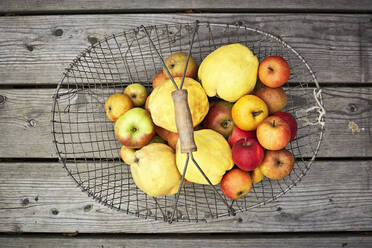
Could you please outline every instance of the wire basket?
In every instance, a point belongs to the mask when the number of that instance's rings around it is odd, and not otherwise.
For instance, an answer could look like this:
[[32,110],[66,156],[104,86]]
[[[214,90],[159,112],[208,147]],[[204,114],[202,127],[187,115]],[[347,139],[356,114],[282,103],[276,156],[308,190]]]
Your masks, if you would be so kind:
[[[53,97],[52,116],[52,135],[58,156],[64,167],[80,188],[90,196],[106,206],[141,217],[169,221],[204,221],[241,212],[267,203],[276,199],[295,186],[308,171],[318,152],[324,132],[325,114],[320,87],[313,72],[300,54],[280,38],[268,33],[239,24],[217,24],[197,22],[195,23],[163,25],[144,27],[111,35],[87,48],[77,56],[65,71]],[[283,111],[291,113],[296,117],[298,124],[298,135],[286,148],[295,156],[295,165],[290,175],[280,180],[271,180],[267,178],[253,186],[251,192],[244,198],[232,201],[223,196],[218,186],[191,184],[185,184],[177,195],[153,198],[147,195],[137,188],[131,176],[130,168],[119,157],[121,145],[115,138],[113,123],[106,118],[104,104],[107,97],[114,93],[122,92],[127,85],[133,83],[141,83],[151,92],[153,76],[162,69],[162,59],[175,52],[190,52],[198,64],[212,51],[223,45],[236,42],[244,44],[251,49],[260,61],[267,56],[275,55],[283,57],[291,67],[291,77],[283,87],[287,95],[287,106]]]

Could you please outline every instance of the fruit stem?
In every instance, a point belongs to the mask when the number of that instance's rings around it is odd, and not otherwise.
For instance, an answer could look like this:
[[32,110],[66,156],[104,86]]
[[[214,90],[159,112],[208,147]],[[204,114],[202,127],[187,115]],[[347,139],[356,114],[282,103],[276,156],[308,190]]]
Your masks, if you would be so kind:
[[262,113],[264,112],[261,110],[260,111],[254,112],[252,112],[253,117],[255,117],[261,114]]
[[275,127],[276,127],[275,119],[274,121],[273,119],[272,126]]

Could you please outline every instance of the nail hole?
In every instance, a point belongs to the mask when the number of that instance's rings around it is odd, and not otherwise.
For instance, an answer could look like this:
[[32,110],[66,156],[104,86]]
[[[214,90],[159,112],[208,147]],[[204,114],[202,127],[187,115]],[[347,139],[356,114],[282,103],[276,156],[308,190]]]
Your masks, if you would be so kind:
[[31,45],[26,45],[27,50],[29,51],[33,51],[34,47]]
[[29,204],[29,199],[28,198],[24,198],[22,201],[22,205],[26,206],[27,205]]
[[59,213],[59,212],[56,208],[52,208],[54,209],[51,209],[51,213],[54,215],[58,215]]
[[56,36],[62,36],[63,34],[63,30],[61,29],[57,29],[52,33]]
[[92,209],[93,205],[91,204],[87,204],[89,205],[84,206],[84,212],[88,212]]
[[32,119],[28,120],[28,126],[31,127],[35,127],[36,125],[36,120]]
[[88,38],[87,38],[90,44],[92,45],[98,42],[98,39],[97,38],[92,36],[88,36]]

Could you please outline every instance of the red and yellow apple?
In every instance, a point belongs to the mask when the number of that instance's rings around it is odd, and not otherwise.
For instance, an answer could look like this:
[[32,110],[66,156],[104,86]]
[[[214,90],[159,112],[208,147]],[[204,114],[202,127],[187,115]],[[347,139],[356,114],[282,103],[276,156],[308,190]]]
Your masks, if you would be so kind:
[[269,56],[265,58],[261,61],[261,62],[258,69],[258,75],[261,82],[267,86],[272,88],[276,88],[281,86],[288,81],[288,80],[290,76],[290,68],[286,60],[279,56]]
[[173,132],[169,131],[168,137],[167,142],[168,140],[168,145],[174,149],[175,150],[176,150],[177,144],[179,137],[178,133]]
[[129,96],[126,95],[122,93],[117,93],[109,96],[106,100],[104,106],[105,112],[108,119],[114,122],[121,116],[127,112],[127,111],[133,107],[133,104]]
[[238,168],[233,168],[233,169],[227,172],[223,177],[220,184],[222,193],[227,197],[233,200],[236,200],[241,198],[248,194],[252,186],[252,181],[250,176],[249,173],[242,170]]
[[245,95],[238,100],[232,107],[232,118],[236,126],[243,130],[247,131],[251,131],[255,130],[260,123],[268,116],[268,108],[266,104],[263,100],[258,97],[254,95]]
[[285,92],[281,87],[275,88],[266,87],[262,87],[256,91],[255,95],[262,99],[266,104],[269,110],[269,114],[272,114],[280,111],[286,106],[287,102],[287,97]]
[[124,94],[128,95],[131,99],[132,101],[134,106],[142,106],[144,105],[148,95],[147,92],[146,88],[141,84],[137,83],[132,83],[127,86],[124,91]]
[[120,143],[125,146],[129,148],[140,148],[146,145],[150,142],[153,137],[155,133],[155,128],[150,115],[148,111],[142,108],[136,107],[129,110],[116,121],[114,127],[115,136]]
[[[169,71],[173,78],[176,77],[182,77],[183,75],[187,60],[187,54],[183,52],[176,52],[168,56],[164,62]],[[185,77],[196,78],[196,72],[197,74],[198,67],[194,59],[193,59],[191,55],[188,63]],[[163,68],[163,73],[166,78],[170,78],[165,68]]]
[[228,143],[229,143],[231,147],[235,144],[234,143],[241,139],[246,138],[256,138],[256,132],[254,131],[245,131],[240,129],[239,127],[235,126],[231,134],[228,139]]
[[233,145],[232,150],[232,158],[235,164],[241,169],[245,171],[251,171],[258,167],[262,161],[264,157],[264,150],[262,147],[255,138],[244,138],[239,140]]
[[153,85],[152,83],[153,88],[155,88],[163,83],[169,79],[163,72],[164,71],[160,71],[160,72],[156,74],[153,80]]
[[295,118],[290,113],[286,112],[278,112],[274,114],[274,116],[278,116],[288,123],[289,126],[291,131],[291,140],[292,140],[296,137],[297,131],[297,123]]
[[233,104],[229,102],[221,100],[221,101],[216,102],[211,106],[207,115],[204,120],[203,125],[203,127],[207,129],[211,129],[216,131],[223,135],[226,138],[228,138],[232,132],[235,126],[233,122],[231,112]]
[[270,150],[280,150],[284,148],[290,141],[291,137],[291,133],[290,128],[287,122],[286,122],[278,116],[270,116],[263,121],[257,128],[256,133],[258,141],[262,146],[264,148]]
[[285,149],[281,149],[283,150],[273,151],[268,151],[270,150],[265,151],[265,155],[263,161],[259,167],[263,175],[271,179],[281,179],[289,175],[292,170],[294,166],[294,157],[291,152]]

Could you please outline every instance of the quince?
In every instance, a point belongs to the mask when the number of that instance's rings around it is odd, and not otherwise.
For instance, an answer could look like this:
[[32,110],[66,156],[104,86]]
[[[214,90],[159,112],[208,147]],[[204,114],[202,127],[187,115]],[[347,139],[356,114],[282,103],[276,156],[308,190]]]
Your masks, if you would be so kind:
[[156,197],[168,195],[172,195],[178,192],[178,190],[181,180],[181,176],[176,166],[175,155],[172,148],[162,143],[152,143],[143,147],[139,150],[135,151],[132,162],[129,160],[132,177],[137,187],[150,196]]
[[[194,139],[197,147],[197,151],[193,153],[194,158],[200,167],[213,185],[220,183],[224,174],[234,166],[231,149],[225,138],[219,133],[210,129],[201,129],[203,130],[194,131]],[[189,159],[185,178],[190,182],[201,184],[208,184],[208,182],[201,173],[191,159]],[[187,158],[187,154],[181,152],[180,145],[180,141],[178,141],[176,151],[176,162],[178,170],[182,175]]]
[[[171,80],[169,79],[153,90],[149,97],[148,104],[148,108],[151,114],[152,119],[155,125],[176,133],[178,132],[176,126],[174,105],[171,93],[176,90]],[[187,90],[188,94],[188,103],[190,110],[194,127],[201,123],[204,118],[207,114],[209,109],[209,105],[208,98],[205,92],[200,83],[191,78],[186,77],[183,85],[183,89]],[[174,79],[179,88],[182,78],[174,78]]]
[[239,43],[235,43],[220,47],[208,55],[202,62],[198,71],[198,77],[200,80],[204,89],[209,97],[218,96],[218,97],[230,102],[235,102],[242,96],[250,93],[255,87],[259,62],[257,58],[249,48]]

